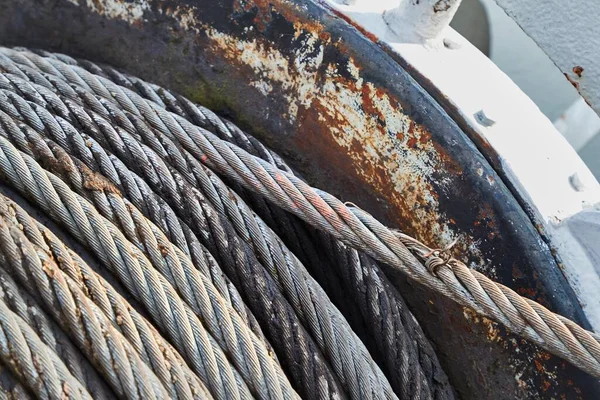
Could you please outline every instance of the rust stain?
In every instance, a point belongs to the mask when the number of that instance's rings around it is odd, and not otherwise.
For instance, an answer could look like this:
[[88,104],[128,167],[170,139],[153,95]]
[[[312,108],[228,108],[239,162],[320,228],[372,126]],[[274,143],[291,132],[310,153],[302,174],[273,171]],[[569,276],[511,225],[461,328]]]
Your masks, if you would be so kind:
[[362,97],[362,107],[365,113],[366,113],[382,120],[380,121],[384,121],[385,117],[375,103],[375,97],[381,98],[382,94],[378,88],[374,88],[375,92],[372,93],[373,86],[369,85],[363,85],[361,93]]
[[480,206],[479,213],[478,211],[477,219],[474,224],[474,225],[478,226],[483,224],[488,227],[493,231],[497,231],[498,225],[495,214],[493,210],[489,204],[484,202]]
[[[564,369],[565,364],[562,360],[556,364],[552,362],[553,356],[547,352],[540,350],[536,347],[534,351],[524,350],[529,347],[533,346],[524,339],[507,335],[504,328],[499,324],[487,318],[480,316],[469,308],[463,307],[463,315],[468,322],[473,326],[473,331],[478,330],[478,326],[487,336],[488,340],[501,344],[509,353],[514,355],[523,351],[533,355],[527,359],[522,359],[516,356],[511,356],[507,366],[516,371],[515,378],[518,386],[524,391],[526,396],[537,397],[540,389],[544,392],[551,396],[556,396],[556,390],[557,378],[560,373],[560,368]],[[573,381],[567,381],[568,386],[574,386]],[[580,388],[572,387],[576,391]]]
[[551,383],[547,380],[543,379],[545,380],[542,380],[542,391],[547,392],[550,387],[551,387]]
[[578,65],[578,66],[573,67],[573,71],[580,79],[584,70],[584,68]]
[[264,31],[272,21],[273,15],[277,14],[284,17],[288,21],[303,26],[301,27],[315,33],[323,33],[325,39],[329,35],[324,29],[323,25],[316,21],[300,20],[298,16],[300,9],[298,5],[286,1],[280,0],[276,2],[269,0],[254,0],[250,1],[244,0],[234,0],[233,7],[235,12],[247,12],[256,11],[256,15],[253,21],[260,31]]
[[100,0],[92,0],[92,3],[94,7],[99,11],[97,12],[104,13],[104,6]]
[[116,194],[121,195],[119,190],[106,178],[101,174],[90,169],[82,163],[79,162],[76,164],[82,176],[82,184],[85,189],[93,191],[97,191]]
[[56,273],[56,269],[54,268],[54,264],[45,260],[42,263],[42,269],[50,279],[53,279]]
[[569,82],[578,90],[579,90],[579,82],[578,82],[574,80],[566,73],[564,73],[564,75]]
[[463,313],[466,319],[474,324],[478,324],[484,327],[487,337],[490,342],[499,342],[503,339],[499,328],[499,324],[492,320],[486,317],[481,316],[471,309],[467,307],[463,307]]
[[525,276],[524,275],[520,270],[517,265],[513,264],[512,270],[512,274],[515,279],[521,279]]
[[534,361],[535,366],[539,373],[544,372],[544,367],[542,363],[538,360],[536,359],[532,360]]
[[[184,30],[203,33],[208,39],[208,53],[221,55],[242,74],[261,78],[248,83],[260,94],[268,96],[275,90],[282,92],[286,101],[284,116],[293,124],[299,125],[303,134],[294,137],[299,147],[308,154],[327,154],[327,162],[361,182],[367,183],[380,198],[391,205],[390,210],[395,210],[391,222],[399,225],[408,233],[433,246],[444,246],[458,238],[454,227],[440,210],[438,191],[444,176],[463,174],[462,169],[445,151],[441,146],[431,140],[431,135],[424,126],[417,123],[403,109],[399,100],[362,76],[352,59],[324,61],[325,46],[336,48],[346,55],[341,41],[333,42],[330,35],[318,21],[301,19],[297,6],[285,1],[255,0],[251,1],[233,0],[234,12],[251,12],[255,14],[255,24],[266,29],[276,13],[292,24],[298,44],[294,49],[294,55],[282,54],[273,44],[261,38],[235,36],[216,30],[198,19],[198,10],[193,6],[164,7],[162,11],[166,16],[174,18]],[[481,255],[472,237],[462,232],[459,238],[461,243],[454,251],[467,251]],[[483,266],[483,257],[479,256],[473,262]]]

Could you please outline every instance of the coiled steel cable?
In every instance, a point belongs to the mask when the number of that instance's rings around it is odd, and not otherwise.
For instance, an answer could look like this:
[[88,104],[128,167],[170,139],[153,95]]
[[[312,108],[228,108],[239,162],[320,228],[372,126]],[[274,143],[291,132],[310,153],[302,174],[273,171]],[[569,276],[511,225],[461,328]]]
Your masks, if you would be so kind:
[[64,277],[49,255],[43,251],[36,251],[21,231],[21,226],[10,222],[9,202],[2,197],[0,207],[3,217],[0,223],[0,245],[3,258],[3,266],[24,285],[32,289],[34,295],[44,302],[45,310],[52,313],[55,319],[68,330],[71,338],[102,373],[113,389],[120,397],[135,398],[166,398],[167,392],[156,376],[140,359],[127,340],[120,335],[105,317],[74,284]]
[[362,210],[347,206],[329,194],[309,186],[293,175],[249,154],[238,147],[225,142],[208,132],[195,127],[185,120],[154,109],[155,118],[165,118],[172,134],[184,148],[208,166],[268,198],[275,203],[353,246],[366,252],[379,260],[397,268],[412,278],[480,313],[491,317],[518,333],[596,376],[600,376],[600,343],[595,335],[582,329],[572,322],[549,311],[537,303],[524,298],[508,288],[493,282],[483,275],[467,267],[456,260],[443,256],[406,235],[388,229]]
[[[245,198],[249,197],[254,210],[281,236],[289,239],[285,243],[294,247],[294,253],[306,255],[302,262],[313,266],[310,271],[322,285],[338,278],[344,280],[346,292],[363,297],[356,304],[366,320],[366,328],[372,339],[372,346],[378,349],[387,367],[385,371],[395,390],[406,397],[419,391],[413,386],[420,383],[412,373],[417,370],[412,363],[418,360],[434,393],[434,398],[452,398],[453,395],[446,376],[438,362],[433,349],[398,292],[387,279],[377,264],[369,257],[356,251],[323,232],[302,233],[303,228],[279,208],[271,206],[259,196],[239,193]],[[107,77],[122,86],[132,89],[145,98],[214,133],[221,138],[237,145],[249,153],[259,157],[285,171],[293,173],[292,169],[278,156],[253,137],[242,131],[229,121],[220,118],[211,111],[180,96],[175,95],[164,89],[135,77],[125,75],[109,67],[102,67],[85,60],[79,62],[67,56],[41,52],[43,56],[57,59],[69,65],[80,65],[95,74]],[[311,261],[309,257],[314,256],[314,247],[303,251],[303,246],[310,246],[313,236],[317,243],[326,244],[328,261],[333,268],[326,268],[321,261]],[[348,305],[348,297],[342,295],[338,302]],[[336,293],[339,289],[332,287],[326,293]],[[338,274],[326,274],[334,269]]]
[[[243,239],[254,245],[256,253],[280,287],[287,295],[296,312],[305,323],[322,350],[328,357],[342,384],[346,385],[355,398],[394,396],[388,382],[370,356],[362,343],[354,334],[345,320],[333,306],[320,288],[292,253],[288,251],[281,241],[246,205],[243,201],[213,174],[196,160],[183,152],[163,134],[146,127],[145,123],[131,114],[125,115],[113,106],[98,101],[79,89],[77,94],[90,103],[89,107],[101,112],[103,108],[110,108],[113,124],[123,124],[123,130],[119,135],[111,135],[97,136],[99,131],[91,129],[87,132],[101,142],[114,142],[108,147],[116,150],[123,149],[127,146],[138,146],[141,150],[122,155],[122,159],[134,159],[139,153],[152,158],[154,163],[158,161],[153,150],[164,153],[164,157],[177,166],[177,170],[194,182],[196,187],[202,188],[218,211],[232,219],[234,226]],[[63,117],[73,119],[71,113],[77,116],[80,124],[84,118],[97,122],[102,121],[101,116],[85,114],[88,110],[81,110],[65,98],[64,103],[71,112]],[[123,140],[133,125],[138,137]],[[134,168],[145,161],[138,158],[130,167]],[[353,358],[346,355],[355,353],[363,355]],[[130,120],[129,124],[123,122],[126,117]],[[147,148],[143,143],[147,143],[152,149]],[[65,94],[73,96],[72,91]],[[146,162],[149,169],[154,168]],[[136,96],[133,92],[126,95]],[[167,173],[164,169],[162,176]]]
[[[178,285],[179,293],[189,301],[184,301],[165,276],[161,274],[138,248],[126,239],[122,232],[104,218],[85,200],[71,191],[60,179],[44,170],[30,157],[17,151],[6,139],[0,137],[0,163],[4,180],[59,222],[117,274],[127,287],[155,318],[159,319],[170,336],[176,338],[182,347],[193,349],[196,344],[200,348],[192,351],[195,358],[214,358],[204,367],[215,382],[222,379],[226,385],[225,393],[247,390],[244,382],[253,387],[256,393],[269,397],[264,392],[268,390],[282,391],[274,396],[288,398],[294,395],[283,373],[278,373],[269,381],[262,377],[260,368],[270,368],[276,372],[278,368],[264,346],[247,328],[233,309],[227,306],[207,279],[201,275],[196,277],[200,283],[195,292]],[[146,239],[152,240],[153,231],[150,226],[145,226],[142,232]],[[240,371],[235,370],[222,352],[221,347],[226,350]],[[169,263],[178,264],[184,256],[169,258]],[[161,240],[156,246],[171,246],[167,240]],[[256,360],[252,371],[244,364],[252,361]],[[246,382],[239,377],[240,373],[245,375]],[[182,271],[181,264],[174,271]],[[202,316],[203,325],[197,315]],[[207,329],[215,337],[209,336]],[[188,325],[189,333],[184,329]],[[238,346],[243,346],[243,353]]]
[[[359,310],[367,320],[368,334],[374,337],[373,344],[383,355],[387,368],[385,372],[395,390],[406,397],[419,391],[414,385],[421,384],[412,373],[417,370],[411,363],[418,361],[426,372],[428,382],[435,392],[434,398],[453,398],[452,391],[431,346],[398,292],[392,286],[378,266],[369,257],[318,231],[313,234],[302,233],[303,226],[299,226],[278,208],[269,206],[261,196],[252,196],[240,193],[245,198],[249,197],[254,210],[281,236],[289,238],[286,244],[294,246],[294,254],[306,254],[306,261],[316,250],[310,247],[305,253],[301,248],[315,236],[318,243],[326,243],[329,250],[328,260],[334,268],[323,271],[322,260],[314,261],[304,264],[316,264],[310,271],[322,285],[338,278],[345,281],[347,292],[364,296],[358,303]],[[174,95],[159,86],[150,84],[140,79],[122,74],[110,67],[102,68],[88,61],[79,62],[60,54],[60,60],[71,65],[81,65],[94,74],[104,76],[173,112],[214,133],[222,139],[233,143],[250,153],[263,159],[283,170],[293,173],[292,169],[279,157],[254,138],[242,131],[230,122],[220,118],[209,110],[182,97]],[[343,296],[339,301],[348,304],[348,298]],[[59,57],[51,53],[42,53],[47,57]],[[327,293],[335,293],[340,289],[332,288]],[[334,269],[337,274],[325,274]]]
[[[119,395],[186,398],[203,392],[202,383],[189,374],[196,373],[216,398],[241,397],[281,398],[295,396],[266,340],[270,340],[293,381],[310,398],[349,395],[354,398],[394,398],[395,394],[417,398],[452,398],[446,385],[430,385],[439,365],[402,300],[375,263],[357,249],[404,272],[411,277],[496,320],[586,370],[600,375],[600,346],[597,336],[478,274],[439,250],[435,251],[400,232],[389,230],[358,208],[349,206],[299,180],[282,159],[229,123],[157,88],[117,73],[105,73],[93,64],[84,64],[94,75],[65,56],[0,49],[0,167],[2,179],[57,221],[119,279],[161,329],[159,334],[134,310],[120,330],[125,301],[98,277],[90,284],[67,271],[95,277],[76,254],[65,248],[40,225],[19,223],[11,213],[3,213],[0,223],[0,245],[11,275],[40,298],[47,313],[65,325],[65,331]],[[246,197],[272,225],[277,215],[284,215],[287,230],[297,224],[273,205],[279,206],[331,235],[322,244],[336,271],[319,279],[342,278],[331,285],[346,290],[368,287],[356,301],[363,319],[380,321],[383,330],[368,333],[375,341],[373,352],[386,352],[382,363],[386,377],[343,317],[296,256],[232,187]],[[109,333],[109,339],[80,340],[86,335],[69,318],[95,324]],[[268,301],[277,300],[277,312],[299,326],[272,329],[279,319],[267,319]],[[175,346],[167,357],[157,356],[155,343],[161,342],[161,333]],[[302,337],[307,348],[273,337],[277,333]],[[96,353],[89,348],[117,342],[121,348]],[[64,299],[75,299],[87,312],[73,313]],[[113,371],[104,361],[113,356],[127,367]],[[144,97],[115,83],[125,79]],[[325,381],[315,381],[319,389],[307,390],[311,375]],[[46,346],[49,357],[62,362],[56,349]],[[173,360],[176,372],[159,367],[167,360]],[[307,361],[307,355],[322,357],[317,365]],[[220,134],[221,139],[197,126],[203,125]],[[383,309],[395,317],[376,319]],[[35,225],[47,248],[32,233]],[[44,268],[57,269],[50,281]],[[15,369],[15,377],[25,383],[28,379]],[[410,357],[409,362],[394,361],[397,355]],[[218,276],[222,267],[232,282]],[[258,290],[255,286],[254,273],[262,279]],[[288,238],[299,238],[306,234],[290,232]],[[301,369],[288,365],[302,359]],[[212,170],[216,171],[232,186],[227,186]],[[8,307],[0,313],[12,316]],[[242,149],[222,139],[242,145]]]
[[471,270],[463,264],[435,251],[409,237],[386,228],[360,209],[346,206],[328,194],[310,187],[288,173],[274,168],[263,160],[258,160],[236,147],[223,142],[210,134],[178,120],[172,132],[183,146],[205,164],[252,190],[256,191],[270,200],[372,256],[397,268],[416,280],[465,305],[504,324],[512,330],[532,340],[548,350],[578,365],[583,369],[596,375],[600,375],[600,344],[595,334],[587,332],[571,322],[550,312],[535,302],[523,298],[504,286],[496,284],[478,272]]
[[[164,274],[168,281],[181,293],[185,293],[184,298],[192,305],[192,309],[207,320],[206,314],[202,314],[202,309],[207,307],[206,300],[200,295],[193,295],[207,291],[197,283],[204,279],[194,267],[188,257],[174,247],[156,226],[149,223],[133,205],[121,197],[120,193],[112,186],[84,166],[75,164],[68,155],[56,148],[57,156],[52,153],[49,148],[43,148],[46,143],[39,138],[35,139],[31,137],[25,150],[35,149],[34,154],[54,168],[74,191],[85,197],[94,205],[103,216],[119,227],[127,239],[139,248],[148,258],[156,269]],[[252,356],[253,349],[247,345],[241,349],[232,348],[233,357],[238,356],[238,366],[253,361]],[[220,324],[225,326],[219,327],[217,320],[213,317],[212,332],[222,329],[236,330],[232,327],[227,327],[225,320],[220,320]],[[255,370],[253,377],[247,369],[245,373],[249,382],[260,381],[260,377]],[[207,259],[203,261],[207,264],[211,262],[209,253]],[[254,368],[258,368],[259,360],[254,360],[255,364]],[[209,269],[205,265],[204,270]]]
[[0,301],[0,356],[3,364],[12,370],[15,375],[22,379],[28,389],[40,398],[49,399],[92,399],[91,395],[85,389],[70,373],[62,361],[37,335],[29,325],[8,308],[4,301]]
[[95,399],[112,399],[116,396],[106,385],[97,372],[75,345],[71,341],[65,333],[40,306],[35,298],[21,288],[17,284],[4,268],[0,268],[0,300],[17,316],[30,326],[46,346],[58,355],[73,376],[89,393]]
[[[167,389],[171,398],[210,398],[210,395],[202,383],[168,342],[165,341],[146,319],[129,306],[128,302],[109,284],[84,262],[79,256],[69,249],[48,229],[32,218],[20,207],[6,199],[1,199],[0,216],[9,224],[19,227],[23,238],[34,248],[37,254],[44,254],[49,257],[40,261],[55,267],[52,273],[61,273],[69,283],[75,284],[103,313],[117,331],[121,332],[145,363],[155,372]],[[4,285],[13,278],[3,273]]]
[[[209,276],[219,292],[238,312],[259,337],[264,337],[253,315],[249,313],[237,290],[222,272],[219,266],[199,243],[195,235],[184,222],[177,217],[169,205],[152,191],[144,180],[132,172],[117,158],[108,154],[91,138],[74,139],[78,135],[70,135],[77,130],[64,121],[56,120],[46,111],[45,121],[51,121],[46,129],[43,121],[39,120],[32,124],[34,128],[41,132],[47,131],[70,152],[78,156],[89,169],[88,173],[96,171],[102,174],[96,179],[92,175],[84,183],[92,190],[102,188],[127,194],[130,200],[154,222],[161,227],[161,229],[175,245],[194,261],[194,263],[205,275]],[[0,92],[0,99],[6,112],[0,112],[0,121],[4,128],[3,133],[24,152],[33,155],[32,151],[39,153],[39,160],[55,173],[65,172],[59,157],[51,154],[61,146],[51,140],[45,140],[42,135],[19,122],[19,127],[11,118],[20,117],[16,108],[26,109],[30,116],[36,114],[25,101],[8,93]],[[8,75],[0,75],[0,86],[12,84],[6,79]],[[103,179],[112,183],[114,189],[104,185]],[[12,102],[17,102],[17,108],[12,107]],[[17,83],[25,83],[16,78]],[[60,125],[66,124],[65,129]]]
[[[250,302],[259,301],[266,310],[261,313],[266,321],[266,328],[272,331],[272,341],[277,340],[292,369],[299,371],[302,385],[308,395],[312,392],[312,396],[325,397],[337,397],[343,393],[338,384],[328,371],[327,362],[319,361],[322,357],[309,335],[305,331],[291,307],[281,296],[277,297],[276,293],[277,289],[268,274],[253,261],[248,260],[239,263],[233,274],[239,275],[238,281],[253,291],[258,287],[265,287],[262,291],[266,296],[250,296]],[[176,194],[189,209],[194,210],[201,206],[198,212],[192,212],[192,221],[198,222],[198,218],[207,218],[211,224],[205,222],[194,224],[199,225],[198,234],[211,230],[213,237],[222,238],[216,241],[221,245],[218,249],[220,254],[228,255],[233,248],[243,246],[234,236],[224,236],[231,228],[223,227],[223,223],[215,211],[207,207],[206,200],[192,201],[198,199],[199,194],[190,187],[187,192]],[[20,147],[29,152],[43,146],[30,130],[23,126],[19,130],[0,113],[0,120],[4,121],[4,134],[10,136],[15,143],[21,143]],[[64,122],[61,127],[55,120],[50,121],[53,117],[45,110],[36,108],[36,112],[21,101],[15,106],[25,114],[31,116],[38,112],[44,118],[45,124],[41,131],[52,131],[51,135],[59,140],[61,134],[66,135],[64,129],[73,135],[75,128],[68,129]],[[67,161],[62,157],[62,162],[50,162],[50,167],[57,164],[59,173],[65,172],[61,165]],[[94,147],[88,137],[82,146],[86,150]],[[55,157],[47,151],[41,158],[52,161]],[[168,168],[164,167],[156,174],[160,176],[168,175]],[[251,250],[241,248],[240,255],[247,257]],[[91,187],[92,193],[100,187],[96,178],[96,184]],[[136,165],[145,165],[144,160],[134,159]],[[75,184],[81,188],[89,179],[79,179],[83,183]],[[187,207],[178,206],[184,216]],[[4,108],[11,114],[17,112],[9,108]],[[120,168],[119,172],[123,178],[125,170]],[[26,132],[27,140],[21,137],[22,132]],[[18,101],[15,97],[8,93],[11,100]],[[271,308],[276,317],[275,321],[271,313]],[[94,155],[102,154],[99,149]],[[6,100],[5,106],[12,103]],[[294,349],[302,348],[301,353]],[[74,173],[77,168],[70,168]],[[142,168],[146,173],[149,169]],[[113,215],[108,210],[107,215]],[[99,208],[106,210],[106,206]],[[116,193],[110,193],[113,197]],[[30,105],[35,108],[35,104]]]
[[[221,192],[213,201],[217,201],[217,209],[239,222],[233,224],[240,235],[253,244],[260,260],[265,264],[272,276],[280,279],[280,286],[285,290],[297,313],[304,317],[314,335],[316,334],[321,348],[329,357],[343,384],[358,382],[350,387],[354,397],[370,396],[374,393],[390,392],[385,379],[381,379],[381,383],[374,382],[380,389],[369,389],[372,381],[368,378],[369,370],[373,370],[378,378],[383,378],[375,364],[368,365],[358,358],[354,360],[354,365],[347,364],[347,358],[341,354],[360,351],[365,355],[365,360],[370,359],[361,343],[348,328],[345,319],[338,318],[340,322],[332,323],[332,319],[337,312],[322,292],[321,288],[315,283],[295,257],[271,231],[258,218],[259,227],[251,220],[249,225],[247,215],[256,215],[241,201],[231,204],[232,192],[219,181],[213,180],[219,185],[211,185]],[[145,128],[142,123],[128,116],[136,126],[141,141],[149,145],[154,151],[161,152],[161,145],[170,140],[164,136],[173,126],[168,127],[156,118],[152,109],[138,96],[113,85],[108,92],[106,88],[111,82],[97,82],[98,78],[84,74],[88,87],[105,96],[113,94],[119,104],[129,111],[134,111],[157,129],[153,130]],[[192,170],[195,174],[191,178],[196,178],[194,183],[197,188],[207,179],[203,176],[197,174],[205,171],[193,157],[171,144],[163,157],[179,167],[178,171]],[[301,272],[300,279],[293,279],[292,271]],[[335,338],[355,337],[350,343]],[[89,97],[82,93],[83,101],[94,102]],[[262,230],[262,235],[251,235],[258,229]],[[213,188],[209,186],[206,190],[209,196]],[[298,290],[307,294],[298,297]],[[122,118],[115,118],[112,122],[122,121]],[[272,243],[262,241],[263,236]],[[65,74],[74,74],[71,70]],[[307,303],[308,296],[313,296]],[[94,110],[100,110],[97,105]],[[315,310],[315,305],[321,308]],[[325,323],[326,330],[322,328]],[[362,379],[361,385],[358,379]]]

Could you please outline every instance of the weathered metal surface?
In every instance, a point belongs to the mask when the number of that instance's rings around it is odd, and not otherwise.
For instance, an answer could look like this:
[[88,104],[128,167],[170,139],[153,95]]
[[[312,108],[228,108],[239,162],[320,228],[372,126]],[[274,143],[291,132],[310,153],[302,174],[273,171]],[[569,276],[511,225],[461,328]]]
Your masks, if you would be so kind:
[[441,42],[441,36],[450,23],[461,4],[461,0],[433,0],[411,1],[400,0],[394,2],[393,8],[386,10],[383,14],[383,19],[397,38],[402,41],[408,43],[418,43],[427,45],[430,42]]
[[[454,254],[488,275],[587,327],[584,316],[552,255],[524,211],[484,157],[441,107],[371,37],[336,14],[310,1],[268,0],[171,1],[167,0],[0,0],[0,43],[52,49],[110,64],[148,80],[164,85],[225,114],[280,152],[315,185],[366,209],[387,224],[399,228],[430,245],[442,247],[459,238]],[[600,391],[596,381],[575,368],[508,333],[500,327],[398,276],[396,281],[439,352],[442,363],[461,398],[595,398]]]

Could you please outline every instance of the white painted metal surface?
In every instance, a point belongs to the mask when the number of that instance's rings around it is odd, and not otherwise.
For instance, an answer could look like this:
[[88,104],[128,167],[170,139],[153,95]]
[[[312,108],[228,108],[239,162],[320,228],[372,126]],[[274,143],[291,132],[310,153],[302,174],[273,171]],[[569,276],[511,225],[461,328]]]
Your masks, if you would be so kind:
[[496,0],[499,6],[503,8],[540,47],[553,61],[578,90],[595,111],[600,114],[600,36],[599,32],[600,10],[600,2],[596,0],[579,0],[575,1],[555,0]]
[[[548,118],[553,121],[560,117],[569,106],[581,97],[577,91],[545,53],[494,0],[477,0],[482,2],[486,10],[490,23],[491,46],[490,53],[491,60],[517,84],[522,91],[528,95]],[[463,35],[460,29],[456,29]]]
[[[331,0],[333,6],[345,13],[356,22],[389,44],[392,49],[435,85],[460,113],[471,127],[499,154],[503,168],[509,180],[531,208],[535,224],[549,237],[550,245],[564,264],[564,273],[577,294],[590,321],[596,330],[600,332],[600,298],[597,294],[600,281],[597,265],[598,255],[590,250],[590,243],[582,241],[578,232],[596,233],[600,214],[600,185],[574,150],[533,102],[495,65],[466,40],[449,27],[441,26],[437,35],[417,43],[413,38],[421,32],[405,18],[389,18],[397,14],[388,10],[398,7],[398,0],[358,0],[352,5],[343,5]],[[389,24],[404,24],[390,30]],[[404,7],[413,0],[405,0]],[[600,60],[594,65],[600,69]],[[593,237],[600,241],[600,234]]]
[[600,118],[585,102],[581,97],[567,109],[554,123],[558,131],[563,135],[576,151],[581,151],[590,140],[600,133]]

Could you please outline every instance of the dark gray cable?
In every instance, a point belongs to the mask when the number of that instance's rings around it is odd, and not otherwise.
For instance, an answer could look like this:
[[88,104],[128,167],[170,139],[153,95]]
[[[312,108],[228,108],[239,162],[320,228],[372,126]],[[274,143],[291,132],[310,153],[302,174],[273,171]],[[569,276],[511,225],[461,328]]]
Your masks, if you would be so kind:
[[19,286],[5,270],[0,268],[0,300],[14,313],[32,328],[43,342],[47,346],[64,362],[69,371],[78,382],[82,384],[94,399],[112,399],[116,396],[100,377],[94,368],[64,332],[46,313],[40,306],[37,300]]
[[153,109],[157,115],[147,115],[151,124],[157,123],[163,128],[166,120],[170,131],[184,148],[205,164],[252,190],[256,191],[270,200],[349,244],[394,267],[416,280],[485,316],[491,317],[518,333],[596,376],[600,376],[600,344],[595,334],[586,331],[572,322],[551,312],[535,302],[524,298],[508,288],[495,283],[482,274],[470,269],[466,265],[407,236],[389,229],[358,208],[349,207],[325,192],[312,188],[287,172],[279,170],[264,160],[257,159],[235,146],[223,142],[212,134],[194,127],[187,121]]
[[[245,385],[220,349],[219,345],[210,337],[196,315],[180,297],[168,281],[157,271],[143,254],[123,236],[123,234],[99,214],[90,204],[74,193],[57,177],[44,171],[37,163],[28,156],[19,152],[4,138],[0,137],[0,164],[3,179],[59,222],[76,238],[86,244],[104,264],[111,267],[137,299],[146,305],[146,310],[163,324],[163,329],[172,337],[177,339],[180,346],[192,350],[189,355],[201,359],[208,356],[214,359],[206,364],[206,371],[213,378],[209,382],[227,382],[227,389],[222,393],[236,393],[236,389],[247,390]],[[214,320],[217,316],[225,318],[232,327],[224,329],[228,324],[221,325],[222,330],[216,331],[210,323],[205,324],[215,335],[223,335],[228,332],[246,336],[250,346],[264,354],[260,358],[261,362],[269,362],[270,358],[258,339],[246,331],[237,313],[227,306],[211,284],[201,277],[202,288],[208,291],[195,294],[203,296],[205,306],[197,309],[207,321]],[[285,377],[281,373],[274,384],[282,386],[283,392],[293,396],[289,388]],[[258,389],[264,389],[258,380],[248,382]],[[230,344],[235,340],[233,336],[225,340]],[[203,351],[193,350],[197,344]]]
[[[239,197],[232,192],[214,175],[209,183],[205,177],[210,175],[210,171],[204,169],[198,161],[171,140],[177,138],[178,141],[184,138],[185,132],[181,131],[180,121],[164,111],[149,104],[135,94],[123,88],[119,88],[109,81],[97,82],[101,78],[85,76],[90,79],[86,86],[107,96],[115,95],[120,105],[128,111],[144,117],[153,128],[147,127],[143,121],[131,114],[126,115],[139,136],[134,138],[136,145],[140,141],[149,146],[156,152],[163,152],[173,166],[177,167],[179,172],[186,173],[197,187],[203,184],[219,197],[209,197],[219,211],[231,219],[238,218],[234,225],[238,234],[243,235],[252,243],[259,258],[286,293],[290,302],[316,340],[322,350],[328,357],[341,382],[346,385],[354,398],[387,396],[395,397],[389,383],[373,360],[361,341],[356,337],[339,311],[333,307],[326,295],[297,259],[285,246],[281,241],[240,199],[232,202]],[[98,101],[90,98],[81,93],[82,98],[90,102],[89,107],[99,109]],[[123,123],[122,118],[113,118],[112,123]],[[65,99],[65,104],[74,112],[73,106]],[[70,66],[69,69],[61,72],[74,74]],[[101,103],[103,107],[108,107],[105,103]],[[350,357],[351,353],[359,356]]]
[[[105,318],[111,322],[113,327],[122,334],[136,351],[142,361],[154,371],[169,391],[170,397],[179,399],[194,398],[210,398],[209,394],[204,386],[179,355],[161,336],[146,319],[129,306],[128,302],[76,254],[65,246],[52,232],[30,216],[17,205],[5,200],[8,206],[2,214],[7,221],[20,228],[24,236],[38,254],[46,254],[48,258],[42,261],[49,262],[56,266],[70,283],[74,284],[83,293],[103,312]],[[3,275],[5,281],[12,278]]]
[[[234,250],[241,260],[235,267],[229,270],[232,277],[239,285],[246,288],[248,302],[261,307],[260,316],[264,320],[265,329],[271,330],[271,342],[278,341],[280,350],[297,379],[310,397],[339,397],[343,393],[313,341],[303,328],[292,308],[281,295],[269,275],[253,258],[251,250],[232,233],[232,228],[228,227],[218,214],[197,190],[189,186],[186,180],[178,179],[176,184],[171,185],[172,190],[165,192],[164,182],[173,173],[158,159],[154,157],[154,164],[149,164],[143,152],[133,151],[122,153],[123,146],[110,146],[121,150],[121,158],[134,168],[138,169],[143,177],[152,182],[154,177],[161,177],[162,184],[153,184],[170,202],[182,217],[186,218],[202,240],[208,231],[212,234],[208,237],[216,240],[219,254],[225,257]],[[0,101],[0,107],[16,118],[26,118],[31,126],[39,129],[41,133],[49,134],[65,147],[76,147],[79,155],[83,151],[91,149],[96,157],[103,152],[92,143],[93,138],[80,138],[78,131],[64,121],[60,121],[44,109],[24,101],[10,92],[5,92],[7,101]],[[105,142],[106,138],[116,140],[128,134],[123,131],[118,136],[108,124],[97,116],[95,122],[100,122],[105,130],[104,135],[97,137]],[[96,134],[101,131],[93,124],[85,124],[84,131]],[[78,107],[71,105],[79,117],[79,124],[87,114]],[[29,133],[27,139],[18,140],[28,145],[37,143]],[[4,125],[8,135],[15,129],[7,121]],[[134,138],[125,142],[132,146],[139,146]],[[19,137],[18,132],[10,137],[12,141]],[[120,178],[124,177],[125,171],[119,168]],[[261,286],[260,297],[253,294]],[[58,101],[54,95],[50,100]],[[112,157],[112,165],[116,165]],[[52,94],[46,93],[47,98]]]
[[141,398],[164,398],[168,394],[156,377],[142,362],[126,340],[115,330],[102,313],[87,300],[86,296],[64,277],[48,253],[36,251],[20,229],[24,228],[13,220],[14,212],[11,212],[12,203],[2,195],[0,201],[0,253],[3,258],[3,267],[7,269],[12,276],[16,276],[20,284],[32,290],[34,296],[43,301],[45,310],[52,313],[55,319],[59,321],[79,347],[102,373],[118,396],[136,399]]
[[[441,367],[433,349],[399,293],[387,279],[380,268],[371,258],[348,247],[331,236],[319,231],[308,233],[302,232],[303,226],[298,224],[278,207],[271,207],[262,197],[242,191],[242,197],[249,198],[255,211],[282,237],[288,237],[288,245],[296,245],[293,250],[296,255],[304,253],[304,265],[313,265],[311,272],[324,288],[329,287],[328,293],[341,294],[338,303],[347,304],[352,300],[356,300],[356,304],[366,321],[367,337],[382,357],[386,366],[385,372],[396,391],[406,397],[428,387],[418,388],[419,380],[414,378],[415,362],[420,364],[434,393],[433,399],[449,399],[454,397],[447,378]],[[230,122],[220,118],[211,111],[180,96],[174,95],[160,87],[121,73],[109,67],[102,68],[88,61],[79,62],[61,55],[61,61],[74,65],[81,65],[94,74],[105,76],[122,86],[128,87],[148,99],[214,133],[222,139],[235,144],[249,153],[259,157],[285,171],[294,172],[285,162],[256,139],[242,131]],[[317,250],[313,247],[303,251],[302,247],[312,242],[314,236],[316,243],[325,245],[329,251],[325,253],[332,268],[326,268],[322,260],[309,259]],[[346,292],[333,285],[324,286],[337,278],[344,280]],[[54,53],[45,53],[45,57],[54,57]],[[353,293],[349,300],[343,293]],[[353,309],[343,314],[348,318]],[[351,324],[355,330],[359,320]],[[334,270],[335,274],[325,273]]]

